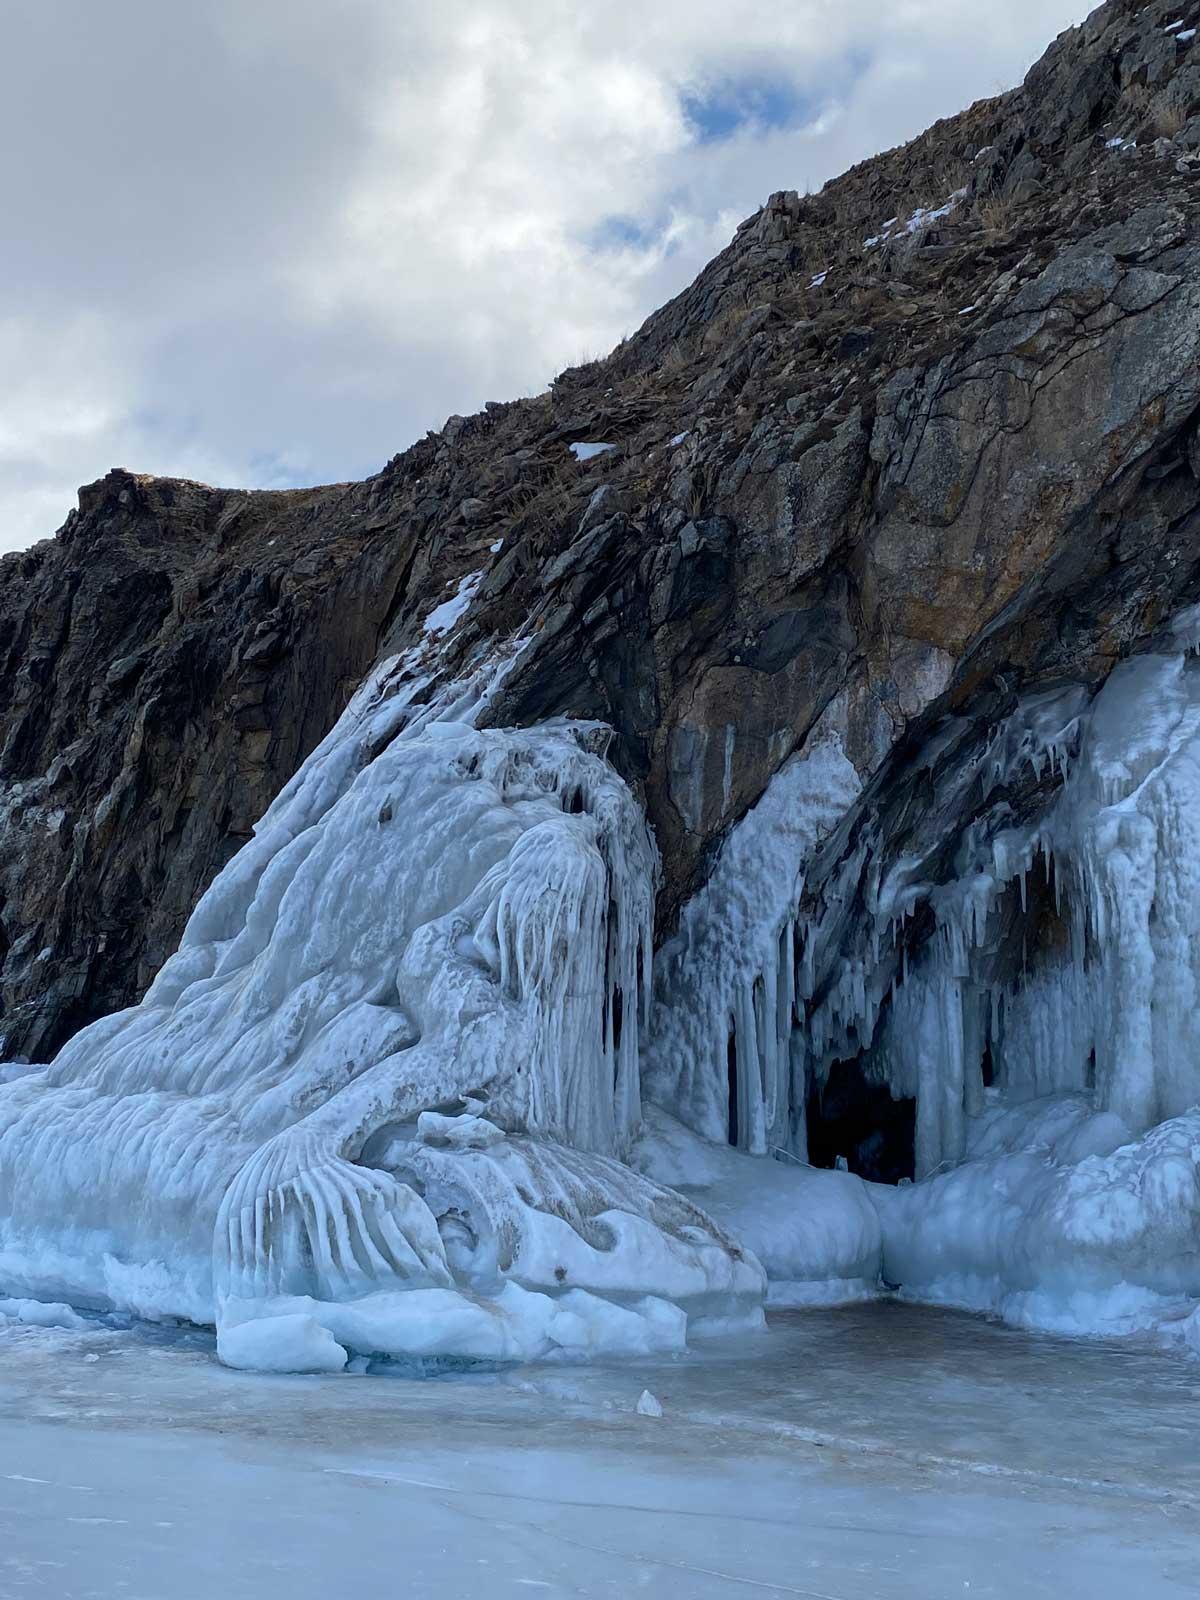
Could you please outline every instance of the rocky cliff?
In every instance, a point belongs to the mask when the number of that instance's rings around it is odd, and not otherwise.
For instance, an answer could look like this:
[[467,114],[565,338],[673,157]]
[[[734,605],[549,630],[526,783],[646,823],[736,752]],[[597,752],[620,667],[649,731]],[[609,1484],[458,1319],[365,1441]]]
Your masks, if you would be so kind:
[[[972,108],[808,196],[776,193],[693,284],[606,359],[563,372],[546,394],[450,421],[362,484],[252,494],[116,471],[87,488],[56,538],[0,562],[0,1055],[45,1059],[81,1025],[138,997],[171,950],[196,899],[379,657],[446,630],[445,672],[487,637],[520,633],[534,639],[490,717],[514,725],[563,714],[602,718],[616,730],[611,757],[643,800],[664,858],[660,937],[705,875],[717,844],[821,719],[836,728],[867,787],[857,822],[898,855],[938,809],[947,852],[973,815],[973,798],[947,779],[1032,690],[1068,680],[1095,686],[1200,593],[1200,10],[1111,0],[1054,44],[1018,89]],[[1055,777],[1045,774],[1006,802],[1034,809]]]

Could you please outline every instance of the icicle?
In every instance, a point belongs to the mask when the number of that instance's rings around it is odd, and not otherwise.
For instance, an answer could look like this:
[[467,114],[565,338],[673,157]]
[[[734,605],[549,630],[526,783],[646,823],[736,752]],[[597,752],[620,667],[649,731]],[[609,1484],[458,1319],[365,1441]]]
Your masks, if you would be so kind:
[[722,1018],[734,1014],[738,1089],[738,1136],[742,1147],[765,1152],[769,1137],[781,1141],[794,1113],[788,1057],[792,1020],[814,994],[817,980],[814,963],[817,940],[810,929],[798,939],[795,921],[808,856],[850,807],[859,789],[856,773],[834,742],[821,742],[783,766],[756,807],[730,831],[706,887],[681,912],[679,933],[655,960],[655,995],[641,1069],[649,1094],[707,1137],[723,1141],[727,1137],[728,1087]]

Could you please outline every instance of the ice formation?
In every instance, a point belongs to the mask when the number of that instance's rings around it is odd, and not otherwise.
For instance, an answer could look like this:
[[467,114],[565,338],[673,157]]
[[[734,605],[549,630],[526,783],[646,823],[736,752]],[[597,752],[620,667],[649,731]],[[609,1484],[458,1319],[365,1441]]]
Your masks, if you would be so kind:
[[[934,797],[898,852],[836,737],[820,728],[728,835],[708,879],[652,962],[657,853],[637,800],[605,759],[608,729],[565,720],[522,731],[482,725],[520,644],[484,655],[456,682],[438,677],[440,618],[421,647],[380,667],[211,887],[142,1004],[82,1031],[49,1067],[0,1066],[0,1315],[30,1320],[37,1303],[214,1322],[225,1361],[264,1370],[339,1371],[362,1356],[489,1361],[680,1350],[689,1331],[760,1322],[763,1299],[801,1306],[899,1289],[1069,1331],[1155,1329],[1200,1347],[1200,672],[1183,618],[1175,650],[1122,663],[1096,696],[1069,686],[1028,699],[986,744],[949,718],[921,754]],[[893,1188],[809,1166],[806,1107],[844,1063],[915,1108],[915,1183]]]
[[683,1304],[702,1316],[760,1318],[762,1270],[694,1207],[617,1165],[640,1122],[638,1039],[649,997],[651,922],[657,859],[638,805],[602,756],[607,730],[565,722],[521,732],[474,727],[505,669],[490,664],[466,682],[433,690],[415,653],[378,671],[196,907],[181,945],[139,1006],[82,1030],[45,1070],[19,1074],[0,1091],[0,1276],[7,1291],[218,1324],[223,1354],[250,1364],[338,1364],[329,1341],[368,1353],[501,1357],[549,1350],[678,1343]]
[[[641,1169],[691,1195],[763,1260],[776,1302],[871,1289],[877,1274],[905,1291],[1067,1331],[1175,1330],[1200,1324],[1200,1021],[1200,664],[1189,651],[1193,617],[1175,625],[1176,649],[1123,662],[1095,696],[1071,685],[1030,697],[980,751],[952,720],[931,738],[921,758],[939,786],[904,855],[891,856],[869,806],[846,818],[858,785],[834,745],[819,746],[784,769],[757,808],[732,833],[714,871],[658,959],[645,1084],[652,1097],[712,1143],[702,1144],[676,1124],[652,1120],[638,1150]],[[849,1175],[752,1162],[715,1142],[803,1157],[805,1098],[843,1061],[915,1108],[915,1185],[860,1185]],[[1012,795],[1028,775],[1044,797],[1033,811],[1017,811]],[[875,1211],[882,1238],[863,1219],[864,1202]],[[817,885],[800,908],[806,875]]]
[[[1200,971],[1200,664],[1184,653],[1138,657],[1116,668],[1092,705],[1083,690],[1069,689],[1030,701],[965,777],[994,799],[959,839],[953,878],[938,882],[930,867],[946,840],[931,835],[928,858],[916,854],[870,876],[859,940],[846,958],[843,916],[849,893],[843,881],[802,934],[802,966],[815,976],[801,988],[819,994],[809,1019],[808,1048],[817,1065],[862,1053],[867,1071],[917,1103],[917,1176],[963,1158],[969,1117],[981,1111],[986,1077],[1017,1101],[1055,1092],[1092,1090],[1097,1104],[1139,1134],[1200,1102],[1200,1030],[1195,1007]],[[1064,777],[1056,798],[1040,816],[1014,826],[1004,787],[1022,765]],[[904,924],[920,911],[933,918],[933,932],[911,964],[903,944]],[[854,857],[844,875],[861,875],[862,857]]]
[[956,1168],[914,1185],[870,1190],[883,1226],[883,1276],[913,1297],[992,1312],[1012,1322],[1073,1334],[1158,1332],[1187,1338],[1185,1323],[1196,1315],[1200,1281],[1200,1110],[1166,1120],[1135,1141],[1111,1113],[1094,1113],[1088,1097],[1053,1097],[1024,1106],[1025,1129],[995,1149],[981,1148]]
[[838,1304],[871,1297],[878,1293],[882,1263],[882,1233],[870,1186],[849,1172],[819,1170],[795,1161],[766,1160],[697,1135],[658,1107],[648,1105],[645,1126],[632,1158],[639,1171],[695,1201],[731,1236],[752,1250],[768,1275],[768,1304],[779,1307]]
[[849,809],[861,785],[835,736],[818,737],[779,770],[760,801],[729,833],[707,885],[682,909],[679,930],[656,958],[654,999],[644,1064],[648,1094],[708,1139],[731,1142],[758,1156],[779,1149],[805,1157],[803,1041],[796,983],[795,934],[806,864],[812,851]]
[[[895,1096],[916,1099],[916,1185],[869,1190],[883,1224],[883,1277],[909,1294],[994,1311],[1012,1320],[1074,1332],[1195,1329],[1200,1288],[1200,838],[1200,662],[1182,649],[1128,660],[1114,671],[1091,703],[1082,689],[1064,689],[1029,701],[958,781],[984,799],[958,840],[949,878],[933,871],[947,840],[928,833],[929,846],[885,867],[870,859],[878,844],[868,829],[808,924],[798,931],[802,993],[811,997],[806,1038],[811,1073],[851,1055]],[[1023,767],[1057,785],[1040,814],[1019,822],[1007,796]],[[905,924],[919,914],[933,924],[914,957],[904,947]],[[867,883],[850,939],[846,921],[852,881]]]

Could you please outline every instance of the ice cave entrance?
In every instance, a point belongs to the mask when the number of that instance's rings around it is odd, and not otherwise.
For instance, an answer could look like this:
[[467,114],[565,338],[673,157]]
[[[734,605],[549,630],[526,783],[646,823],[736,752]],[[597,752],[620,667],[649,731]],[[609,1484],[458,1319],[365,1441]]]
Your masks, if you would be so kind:
[[815,1168],[844,1169],[869,1181],[891,1184],[915,1177],[916,1100],[908,1096],[895,1097],[888,1085],[870,1080],[860,1058],[835,1061],[824,1081],[817,1080],[808,1086],[806,1113],[809,1161]]

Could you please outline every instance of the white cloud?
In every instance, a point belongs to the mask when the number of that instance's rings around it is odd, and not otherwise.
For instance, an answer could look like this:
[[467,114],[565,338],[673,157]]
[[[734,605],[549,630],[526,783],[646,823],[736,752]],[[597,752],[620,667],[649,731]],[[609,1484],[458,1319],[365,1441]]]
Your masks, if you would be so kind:
[[[1059,0],[1016,0],[985,15],[959,0],[612,0],[603,8],[546,0],[201,0],[180,8],[152,0],[41,0],[8,18],[0,77],[0,165],[10,237],[0,258],[0,373],[0,551],[50,533],[73,502],[75,486],[114,465],[240,483],[315,481],[361,475],[453,412],[542,387],[560,366],[609,346],[688,280],[772,189],[812,185],[1017,78],[1076,10]],[[738,87],[761,114],[736,126]],[[707,139],[696,106],[713,111]]]

